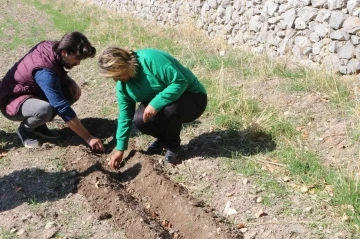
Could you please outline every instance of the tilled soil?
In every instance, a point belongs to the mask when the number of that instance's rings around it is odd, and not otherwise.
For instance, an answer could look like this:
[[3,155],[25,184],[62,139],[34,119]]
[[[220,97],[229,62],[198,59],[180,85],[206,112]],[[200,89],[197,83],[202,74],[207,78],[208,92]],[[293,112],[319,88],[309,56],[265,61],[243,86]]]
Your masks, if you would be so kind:
[[168,179],[161,171],[161,166],[156,164],[151,158],[139,152],[131,151],[125,167],[119,172],[112,172],[97,161],[96,157],[90,155],[74,165],[78,174],[74,177],[80,180],[78,186],[78,193],[85,196],[98,220],[110,220],[114,226],[124,230],[128,238],[232,238],[242,238],[242,233],[235,228],[231,228],[230,224],[227,224],[225,219],[215,214],[212,209],[203,202],[199,202],[192,198],[184,188]]

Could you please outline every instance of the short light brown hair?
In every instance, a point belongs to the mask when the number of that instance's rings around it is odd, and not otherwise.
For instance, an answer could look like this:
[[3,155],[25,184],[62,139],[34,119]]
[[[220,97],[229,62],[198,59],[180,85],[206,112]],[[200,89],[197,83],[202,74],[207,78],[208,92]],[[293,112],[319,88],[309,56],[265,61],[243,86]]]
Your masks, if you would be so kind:
[[134,77],[137,73],[138,67],[138,62],[135,55],[133,51],[120,48],[116,47],[106,47],[100,54],[98,58],[98,65],[100,69],[100,74],[108,78],[116,78],[120,76],[124,73],[129,73],[130,77]]

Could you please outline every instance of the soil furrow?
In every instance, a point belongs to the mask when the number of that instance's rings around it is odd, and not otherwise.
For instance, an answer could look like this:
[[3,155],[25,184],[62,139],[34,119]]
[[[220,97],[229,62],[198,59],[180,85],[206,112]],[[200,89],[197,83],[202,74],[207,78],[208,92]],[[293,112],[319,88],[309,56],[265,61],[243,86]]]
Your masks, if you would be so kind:
[[108,220],[116,228],[120,230],[124,230],[127,237],[132,239],[143,238],[216,238],[222,239],[231,238],[242,238],[242,233],[238,230],[231,228],[224,218],[215,214],[212,209],[203,202],[199,202],[192,198],[184,188],[168,179],[162,172],[161,166],[156,165],[150,157],[136,152],[127,162],[120,172],[116,172],[109,170],[96,160],[96,156],[89,154],[76,164],[71,166],[79,172],[76,176],[79,180],[77,192],[85,197],[92,208],[94,214],[98,220]]

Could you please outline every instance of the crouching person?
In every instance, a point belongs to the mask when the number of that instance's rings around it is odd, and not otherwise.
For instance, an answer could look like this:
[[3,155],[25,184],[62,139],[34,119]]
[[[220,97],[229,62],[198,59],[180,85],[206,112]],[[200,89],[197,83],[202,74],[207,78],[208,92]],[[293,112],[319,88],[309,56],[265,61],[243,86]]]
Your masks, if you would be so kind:
[[101,140],[91,135],[81,123],[71,106],[81,95],[81,88],[67,74],[69,70],[78,65],[84,59],[95,56],[96,50],[82,33],[78,32],[71,32],[66,34],[58,41],[42,41],[35,46],[8,71],[0,83],[0,109],[2,114],[9,120],[21,122],[16,132],[23,145],[28,148],[35,148],[39,146],[38,136],[49,139],[60,137],[56,131],[50,131],[46,125],[54,116],[59,115],[73,131],[86,141],[92,150],[100,152],[104,151],[104,147]]
[[[134,51],[127,50],[115,47],[109,47],[102,51],[99,57],[98,62],[101,74],[108,78],[112,78],[116,83],[116,88],[119,110],[118,123],[116,135],[117,142],[116,151],[112,156],[110,160],[109,165],[114,168],[118,168],[123,158],[124,150],[127,149],[132,123],[143,133],[152,136],[156,139],[147,149],[148,154],[160,154],[165,150],[164,162],[175,164],[179,163],[178,155],[180,148],[180,134],[183,123],[192,122],[201,116],[205,109],[207,104],[207,95],[204,87],[193,73],[172,56],[164,51],[153,49],[145,49]],[[140,102],[139,108],[135,109],[137,101]]]

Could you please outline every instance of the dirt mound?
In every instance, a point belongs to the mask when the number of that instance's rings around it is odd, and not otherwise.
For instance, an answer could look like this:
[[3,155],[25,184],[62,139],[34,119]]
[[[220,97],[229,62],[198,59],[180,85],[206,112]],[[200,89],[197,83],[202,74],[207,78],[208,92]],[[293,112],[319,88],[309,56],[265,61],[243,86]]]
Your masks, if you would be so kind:
[[[150,157],[139,152],[131,151],[127,159],[126,165],[118,173],[109,169],[103,159],[99,163],[99,157],[88,152],[88,148],[80,147],[81,160],[76,160],[72,162],[64,162],[68,169],[75,169],[77,173],[73,176],[78,180],[77,187],[77,192],[86,198],[98,220],[107,220],[120,230],[124,230],[128,238],[225,238],[244,238],[239,230],[230,227],[224,218],[215,214],[213,210],[203,202],[194,200],[184,188],[168,179],[162,172],[161,165],[156,164]],[[70,149],[64,158],[74,158],[74,152]]]

